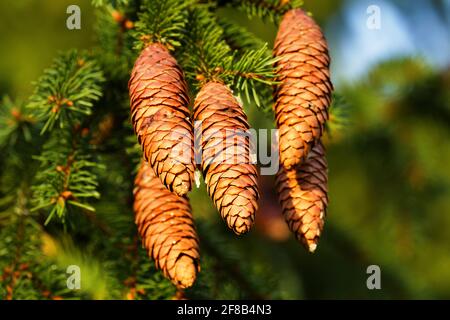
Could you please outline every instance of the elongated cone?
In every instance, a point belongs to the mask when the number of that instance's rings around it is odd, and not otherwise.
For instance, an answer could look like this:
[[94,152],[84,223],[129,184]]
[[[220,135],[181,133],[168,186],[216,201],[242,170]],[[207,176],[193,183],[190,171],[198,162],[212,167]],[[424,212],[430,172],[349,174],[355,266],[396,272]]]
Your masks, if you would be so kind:
[[248,231],[253,224],[259,196],[257,182],[257,169],[251,158],[251,141],[248,134],[249,125],[245,114],[241,107],[229,88],[224,84],[216,82],[209,82],[201,88],[195,100],[194,109],[194,121],[201,121],[201,128],[196,128],[196,140],[201,141],[202,155],[201,161],[203,173],[209,194],[228,226],[237,234],[242,234]]
[[191,189],[195,169],[193,157],[193,129],[189,117],[187,86],[182,71],[175,60],[164,46],[160,44],[151,44],[144,49],[136,61],[129,82],[129,89],[131,109],[131,116],[135,132],[144,152],[144,157],[150,164],[165,186],[179,195],[184,195]]
[[313,19],[300,9],[294,9],[287,12],[282,19],[275,42],[274,56],[281,58],[276,64],[279,84],[274,92],[275,102],[274,108],[279,135],[280,162],[287,169],[301,164],[314,144],[318,142],[322,134],[325,122],[328,118],[328,108],[331,102],[332,84],[330,80],[329,65],[330,61],[326,41],[319,26],[315,23]]
[[157,268],[162,270],[165,276],[171,280],[178,288],[186,288],[192,286],[199,270],[199,249],[198,238],[194,224],[190,205],[187,199],[176,195],[165,188],[161,182],[155,175],[152,169],[144,160],[135,179],[134,202],[135,221],[145,247],[148,251],[149,255],[155,262]]
[[324,146],[319,142],[311,151],[304,162],[300,167],[292,169],[286,169],[281,166],[277,175],[276,185],[279,198],[286,221],[291,231],[295,234],[296,238],[302,242],[310,252],[314,252],[317,246],[317,243],[322,231],[328,202],[327,191],[327,165]]

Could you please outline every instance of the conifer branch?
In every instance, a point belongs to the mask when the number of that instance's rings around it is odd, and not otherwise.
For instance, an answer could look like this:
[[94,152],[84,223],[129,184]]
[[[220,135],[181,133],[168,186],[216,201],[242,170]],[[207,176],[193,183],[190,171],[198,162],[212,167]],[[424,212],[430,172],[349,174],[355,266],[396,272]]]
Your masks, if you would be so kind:
[[188,33],[186,39],[184,59],[186,72],[187,77],[194,83],[198,81],[200,87],[203,82],[213,80],[219,78],[224,65],[231,65],[233,57],[230,48],[223,38],[223,31],[210,11],[212,6],[203,5],[195,10],[190,10],[189,23],[187,26]]
[[91,114],[92,110],[93,102],[98,100],[101,96],[100,83],[104,80],[102,73],[96,63],[84,54],[78,54],[75,50],[59,55],[52,66],[44,71],[44,75],[37,81],[34,93],[30,99],[28,107],[39,120],[45,122],[40,133],[42,133],[52,129],[56,125],[61,128],[67,126],[71,127],[77,123],[85,116]]
[[122,5],[127,5],[129,2],[129,0],[92,0],[92,4],[94,7],[109,6],[107,5],[115,7]]
[[91,171],[95,168],[100,168],[102,167],[93,161],[86,151],[82,150],[83,146],[77,135],[71,136],[66,134],[49,140],[44,146],[42,154],[34,158],[39,161],[42,169],[36,176],[36,181],[33,187],[33,200],[35,207],[31,210],[48,209],[49,213],[46,224],[55,216],[65,221],[65,214],[68,209],[68,205],[90,211],[96,211],[87,201],[92,198],[97,199],[101,196],[97,190],[98,184],[96,175]]
[[64,271],[58,268],[48,261],[41,250],[44,247],[42,241],[43,229],[27,211],[26,207],[22,205],[24,201],[18,199],[15,209],[15,213],[10,216],[9,223],[0,229],[0,237],[2,240],[0,243],[0,296],[3,299],[45,299],[60,300],[63,296],[70,297],[74,294],[69,290],[65,284],[65,275]]
[[[107,6],[108,7],[97,10],[97,20],[94,28],[97,34],[99,47],[97,49],[100,57],[99,61],[109,82],[115,81],[119,83],[128,77],[129,70],[135,57],[133,48],[134,39],[131,34],[135,24],[130,20],[126,14],[128,8],[123,9],[117,9]],[[114,68],[110,67],[114,64]]]
[[327,133],[330,137],[335,135],[340,134],[344,131],[351,125],[349,115],[350,114],[349,110],[350,106],[346,100],[341,94],[333,93],[332,102],[329,109],[329,119],[325,125],[325,129]]
[[187,8],[194,3],[195,0],[166,0],[162,1],[148,0],[144,0],[142,4],[140,13],[138,15],[139,18],[135,25],[136,29],[133,36],[138,40],[135,45],[136,49],[140,50],[148,44],[157,42],[165,45],[168,49],[172,49],[180,45],[180,39],[182,38],[184,29],[187,22]]
[[254,101],[257,106],[261,108],[262,104],[260,99],[261,93],[257,84],[263,84],[270,87],[276,83],[274,79],[276,75],[274,71],[273,66],[276,60],[269,55],[268,56],[267,44],[264,44],[260,49],[252,50],[246,52],[239,58],[233,61],[231,65],[225,67],[223,74],[224,78],[239,92],[239,96],[244,96],[248,102]]
[[246,13],[249,18],[257,17],[261,19],[268,20],[272,22],[277,22],[286,11],[296,8],[300,8],[303,4],[303,0],[233,0],[230,5],[237,8],[242,11]]
[[[208,81],[220,81],[226,83],[236,90],[239,96],[245,96],[248,102],[254,101],[257,106],[261,106],[261,100],[259,99],[258,84],[263,84],[269,86],[274,84],[275,73],[273,67],[275,60],[268,54],[267,43],[256,49],[246,51],[241,55],[237,51],[233,51],[225,40],[226,36],[223,31],[219,23],[210,11],[210,7],[204,6],[199,9],[192,11],[189,20],[191,24],[188,28],[190,32],[186,46],[189,53],[185,55],[186,74],[199,87],[204,83]],[[236,37],[236,32],[231,34]],[[244,37],[248,37],[247,33]]]
[[9,97],[5,96],[0,104],[0,146],[3,146],[7,144],[12,145],[21,137],[23,137],[25,141],[29,142],[32,138],[32,127],[36,121],[24,107],[23,103],[14,103]]
[[88,131],[82,129],[81,125],[92,112],[93,103],[101,97],[100,84],[103,80],[103,75],[96,63],[84,54],[79,54],[73,50],[59,56],[55,61],[52,67],[44,71],[44,75],[39,80],[33,95],[28,106],[38,119],[44,122],[41,133],[52,130],[56,125],[59,130],[53,131],[49,139],[43,146],[43,151],[40,156],[34,157],[40,162],[42,170],[37,173],[33,190],[34,210],[50,208],[46,224],[56,215],[64,221],[68,205],[90,211],[95,211],[84,199],[98,198],[96,175],[91,171],[99,166],[90,159],[89,153],[84,150],[88,144],[83,137]]

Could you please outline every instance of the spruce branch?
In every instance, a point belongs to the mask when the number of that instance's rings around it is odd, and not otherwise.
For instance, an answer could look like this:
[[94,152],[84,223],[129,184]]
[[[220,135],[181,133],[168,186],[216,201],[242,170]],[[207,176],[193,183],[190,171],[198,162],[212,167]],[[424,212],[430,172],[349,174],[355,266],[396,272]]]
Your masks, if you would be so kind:
[[187,8],[193,4],[195,0],[145,0],[141,6],[141,11],[138,15],[138,20],[135,24],[136,30],[133,35],[137,40],[135,48],[139,50],[151,43],[160,43],[164,45],[169,49],[180,46],[180,39],[182,38],[187,21]]
[[21,102],[15,103],[8,97],[6,95],[0,103],[0,146],[10,145],[14,145],[19,138],[23,137],[25,141],[29,142],[32,138],[32,127],[35,123],[35,120],[24,107],[24,106]]
[[33,217],[22,211],[21,201],[18,201],[15,212],[10,218],[9,223],[0,229],[0,299],[47,299],[58,300],[64,297],[72,298],[77,294],[66,287],[66,276],[63,268],[58,268],[50,261],[46,257],[43,253],[45,246],[42,240],[44,232],[41,226],[35,221]]
[[187,77],[194,83],[198,82],[199,87],[206,81],[214,80],[218,78],[224,66],[231,64],[233,57],[230,48],[223,38],[223,33],[222,29],[218,24],[214,16],[210,11],[212,6],[208,5],[201,5],[190,11],[189,22],[186,29],[189,30],[186,38],[184,60],[185,69]]
[[269,55],[268,56],[267,44],[264,44],[261,48],[254,50],[250,50],[246,52],[238,59],[233,59],[231,64],[224,67],[223,76],[228,83],[232,83],[232,85],[239,93],[240,97],[244,96],[248,102],[254,101],[258,108],[262,106],[260,98],[261,94],[257,84],[263,84],[269,86],[276,84],[274,79],[276,76],[273,66],[276,60]]
[[341,133],[347,129],[351,125],[350,114],[350,107],[344,96],[337,93],[333,93],[332,100],[329,110],[329,119],[325,125],[325,129],[328,135],[328,136],[332,137]]
[[127,5],[129,2],[129,0],[92,0],[92,4],[94,7],[111,6],[115,7],[123,5]]
[[129,70],[131,69],[135,54],[132,48],[134,40],[131,34],[134,27],[133,23],[127,16],[124,9],[120,11],[109,6],[96,11],[96,20],[95,29],[98,41],[98,46],[96,50],[97,55],[101,57],[99,61],[108,83],[113,82],[122,83],[129,75]]
[[52,129],[56,125],[61,128],[79,123],[83,116],[91,114],[93,103],[99,99],[102,94],[100,84],[104,79],[101,71],[96,62],[84,54],[79,54],[74,49],[55,58],[54,64],[49,68],[45,70],[43,75],[36,83],[36,87],[34,92],[30,99],[28,107],[38,119],[45,122],[40,134]]
[[229,67],[236,70],[229,70],[228,75],[232,77],[233,86],[239,93],[241,100],[245,99],[249,104],[252,100],[264,112],[269,114],[272,109],[272,85],[277,84],[274,80],[275,76],[275,71],[272,67],[278,58],[272,58],[272,54],[268,47],[267,43],[243,27],[225,18],[222,18],[217,21],[222,28],[224,33],[224,37],[227,43],[234,51],[234,65]]
[[2,211],[1,206],[2,198],[16,193],[17,189],[26,186],[28,179],[33,176],[35,167],[31,162],[31,155],[36,152],[41,144],[43,139],[38,133],[37,121],[30,113],[23,103],[19,101],[13,102],[10,98],[5,96],[2,102],[0,100],[0,154],[8,155],[0,158],[0,212]]
[[97,176],[92,172],[96,168],[103,168],[93,160],[87,150],[83,150],[84,145],[79,141],[77,136],[73,137],[63,133],[62,135],[56,136],[51,139],[44,145],[42,154],[34,158],[39,161],[42,169],[36,176],[36,181],[33,187],[33,200],[35,207],[31,210],[48,209],[49,213],[46,224],[55,216],[65,221],[65,216],[69,205],[84,210],[92,212],[96,210],[88,203],[88,199],[97,199],[101,196],[97,190],[98,185]]
[[303,0],[233,0],[230,4],[231,6],[236,7],[240,10],[246,13],[249,18],[257,17],[261,19],[268,20],[272,22],[276,22],[280,19],[282,15],[290,9],[299,8],[303,5]]
[[[221,25],[211,11],[211,7],[204,5],[191,12],[188,28],[190,32],[186,46],[187,50],[184,58],[186,67],[186,73],[192,82],[196,83],[198,87],[209,81],[218,81],[226,83],[236,90],[240,97],[245,97],[248,102],[254,101],[257,106],[262,106],[260,95],[261,85],[270,86],[274,84],[275,73],[273,69],[273,65],[276,60],[271,57],[267,48],[267,44],[263,43],[260,47],[242,52],[237,50],[233,51],[226,41],[226,35],[222,29]],[[237,28],[235,27],[230,34],[234,40],[244,40],[248,45],[249,34],[245,34],[241,39],[237,32]]]

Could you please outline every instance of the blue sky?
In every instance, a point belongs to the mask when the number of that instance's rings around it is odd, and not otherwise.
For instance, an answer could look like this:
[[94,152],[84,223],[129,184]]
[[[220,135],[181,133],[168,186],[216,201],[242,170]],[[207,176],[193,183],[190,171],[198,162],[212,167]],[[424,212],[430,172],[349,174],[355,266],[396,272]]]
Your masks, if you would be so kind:
[[[436,12],[428,0],[409,1],[359,0],[347,0],[341,12],[337,13],[325,29],[332,49],[333,57],[332,72],[336,82],[345,81],[355,81],[366,73],[369,68],[379,62],[395,56],[399,57],[415,55],[422,56],[433,66],[440,68],[448,67],[450,63],[450,0],[445,0],[444,12]],[[371,4],[380,7],[380,29],[370,29],[365,25],[369,16],[367,9]],[[335,28],[340,24],[344,24],[344,28]],[[336,35],[333,30],[342,30]]]

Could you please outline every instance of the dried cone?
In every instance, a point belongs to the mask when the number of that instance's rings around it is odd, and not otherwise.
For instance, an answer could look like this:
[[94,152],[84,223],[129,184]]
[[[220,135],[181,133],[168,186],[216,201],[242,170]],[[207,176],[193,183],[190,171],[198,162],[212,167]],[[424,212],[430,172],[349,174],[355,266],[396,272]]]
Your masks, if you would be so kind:
[[165,276],[171,280],[177,287],[182,289],[192,286],[199,270],[199,250],[198,237],[194,225],[189,202],[185,197],[180,197],[166,189],[155,175],[151,167],[143,161],[135,180],[134,201],[135,220],[144,245],[155,262],[157,268],[162,270]]
[[248,232],[253,223],[259,196],[257,182],[257,167],[252,163],[250,153],[250,142],[247,134],[249,127],[246,115],[231,91],[226,85],[216,82],[209,82],[201,88],[195,100],[194,109],[194,121],[201,121],[201,129],[196,130],[196,139],[201,142],[202,154],[201,165],[208,192],[227,224],[236,234],[242,234]]
[[187,193],[191,188],[194,176],[193,143],[193,131],[189,116],[187,87],[182,71],[175,60],[164,46],[160,44],[151,44],[144,49],[136,61],[129,82],[129,88],[132,120],[135,132],[143,149],[145,159],[150,163],[156,174],[167,188],[181,196]]
[[294,9],[287,12],[282,19],[275,42],[274,55],[280,59],[276,64],[279,84],[276,89],[274,94],[276,102],[274,106],[277,125],[279,129],[279,141],[280,161],[283,166],[288,169],[294,166],[301,164],[314,144],[318,142],[322,134],[325,122],[328,118],[328,108],[330,104],[333,87],[330,80],[329,65],[330,61],[326,41],[319,26],[306,13],[299,9]]
[[282,206],[283,213],[290,229],[296,236],[307,248],[310,252],[314,252],[324,224],[324,219],[328,202],[327,193],[327,165],[324,146],[319,142],[311,151],[302,165],[296,169],[286,169],[281,166],[277,176],[276,184],[280,202]]

